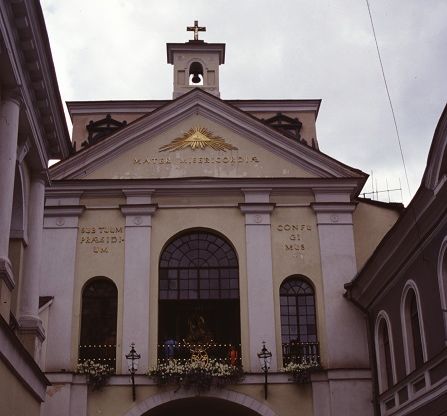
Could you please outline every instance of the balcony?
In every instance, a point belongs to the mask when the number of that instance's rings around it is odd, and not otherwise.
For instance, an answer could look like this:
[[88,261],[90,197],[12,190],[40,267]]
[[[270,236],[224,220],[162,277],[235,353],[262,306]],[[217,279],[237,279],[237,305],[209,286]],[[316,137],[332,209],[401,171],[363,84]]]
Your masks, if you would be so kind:
[[99,363],[103,364],[107,364],[114,369],[116,368],[116,345],[111,344],[109,345],[105,344],[103,345],[79,345],[79,356],[78,361],[83,362],[87,360],[92,360]]
[[172,340],[167,340],[162,345],[158,345],[158,360],[178,359],[183,360],[198,359],[200,360],[210,358],[229,363],[236,366],[241,366],[241,346],[228,343],[211,342],[202,344],[198,343],[177,342]]
[[285,366],[290,363],[313,363],[320,364],[319,346],[319,342],[291,342],[282,344],[283,365]]

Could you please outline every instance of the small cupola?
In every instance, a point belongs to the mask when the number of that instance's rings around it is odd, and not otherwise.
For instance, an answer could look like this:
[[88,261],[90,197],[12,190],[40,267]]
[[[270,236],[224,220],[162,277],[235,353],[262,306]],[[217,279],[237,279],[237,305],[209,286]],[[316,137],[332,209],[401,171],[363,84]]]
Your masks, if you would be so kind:
[[194,31],[194,39],[184,43],[167,43],[167,61],[174,66],[173,95],[174,99],[194,88],[200,88],[220,98],[219,83],[219,65],[224,64],[225,56],[225,44],[221,43],[207,43],[199,39],[199,32],[206,31],[207,28],[198,26],[198,21],[194,21],[194,26],[187,27],[187,31]]

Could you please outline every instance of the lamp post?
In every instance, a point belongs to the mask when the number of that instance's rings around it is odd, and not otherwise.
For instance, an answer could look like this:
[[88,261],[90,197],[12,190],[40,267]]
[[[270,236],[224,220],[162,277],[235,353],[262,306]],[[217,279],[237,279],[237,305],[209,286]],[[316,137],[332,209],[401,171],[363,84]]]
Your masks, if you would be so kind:
[[265,341],[262,342],[263,345],[261,350],[257,355],[259,359],[261,368],[264,372],[264,391],[265,399],[267,399],[267,379],[268,371],[270,368],[272,356],[272,353],[267,349],[265,345]]
[[132,387],[132,393],[133,401],[137,400],[136,399],[135,383],[134,376],[138,369],[138,364],[139,360],[142,356],[136,352],[135,347],[134,349],[135,345],[132,341],[131,346],[131,348],[129,353],[125,355],[126,359],[127,359],[128,369],[130,373],[131,377]]

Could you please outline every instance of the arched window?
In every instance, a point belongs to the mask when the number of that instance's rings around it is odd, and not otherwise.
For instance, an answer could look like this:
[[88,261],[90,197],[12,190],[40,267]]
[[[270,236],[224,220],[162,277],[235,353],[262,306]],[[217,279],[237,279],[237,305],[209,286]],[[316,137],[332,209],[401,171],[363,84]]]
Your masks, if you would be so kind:
[[116,352],[117,307],[117,289],[114,283],[110,279],[103,277],[97,277],[88,281],[83,290],[82,295],[81,330],[79,352],[79,361],[84,361],[88,359],[107,364],[115,368]]
[[165,356],[169,345],[173,345],[182,357],[188,357],[188,350],[180,346],[193,343],[214,345],[206,352],[213,356],[224,358],[228,357],[229,349],[233,347],[239,350],[240,338],[239,272],[236,252],[225,238],[211,232],[196,230],[179,236],[168,243],[161,254],[159,266],[159,356]]
[[293,276],[288,278],[281,284],[280,292],[281,332],[282,340],[284,365],[291,361],[298,361],[308,358],[315,358],[318,354],[318,349],[316,323],[315,300],[314,290],[308,280],[302,276]]
[[408,281],[403,293],[401,308],[401,314],[403,334],[405,358],[407,374],[419,367],[426,361],[426,354],[422,322],[419,299],[418,300],[417,287],[413,281]]
[[377,364],[379,387],[381,393],[392,387],[396,381],[396,375],[393,351],[394,351],[391,335],[391,325],[387,314],[383,311],[381,311],[378,316],[376,323],[375,334],[376,358]]

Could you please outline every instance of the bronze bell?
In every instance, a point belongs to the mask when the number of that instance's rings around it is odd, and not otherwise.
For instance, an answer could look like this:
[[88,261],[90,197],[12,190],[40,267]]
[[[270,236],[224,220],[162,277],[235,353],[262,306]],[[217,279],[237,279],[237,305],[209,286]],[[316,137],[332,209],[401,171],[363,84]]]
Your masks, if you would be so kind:
[[193,75],[192,82],[192,83],[197,84],[201,82],[201,78],[200,78],[198,73],[196,73]]

